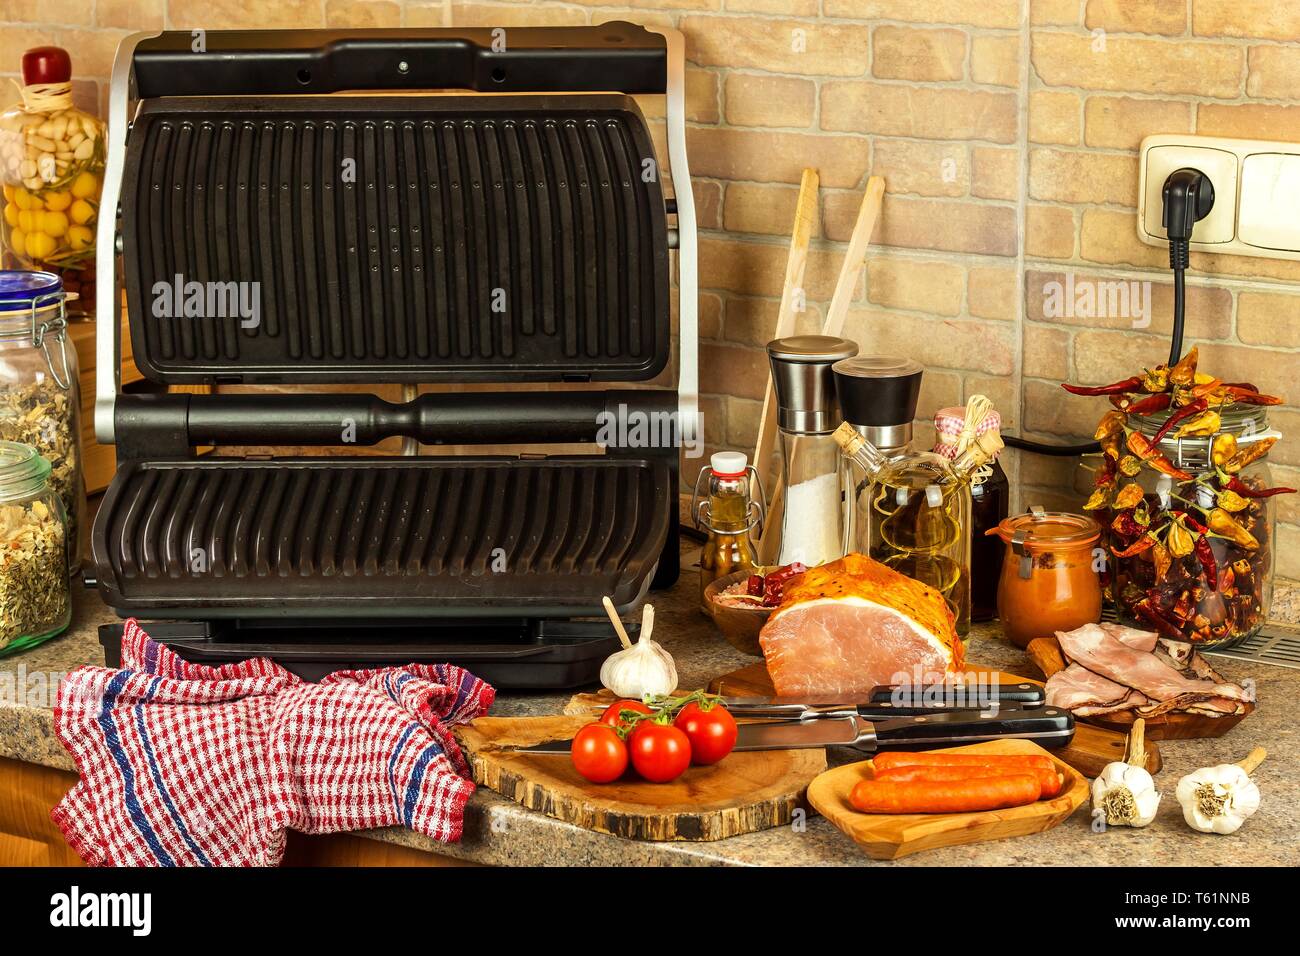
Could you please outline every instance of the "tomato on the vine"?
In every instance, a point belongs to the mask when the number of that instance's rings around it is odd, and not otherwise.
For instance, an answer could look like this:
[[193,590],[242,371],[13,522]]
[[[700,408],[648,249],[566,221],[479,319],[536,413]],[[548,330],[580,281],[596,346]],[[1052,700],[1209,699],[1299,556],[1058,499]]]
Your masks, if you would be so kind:
[[652,782],[668,782],[681,775],[691,763],[691,746],[687,735],[675,726],[653,720],[640,721],[629,736],[628,743],[632,765],[639,775]]
[[596,783],[607,783],[619,778],[626,770],[629,760],[628,748],[613,728],[603,723],[597,722],[582,727],[574,737],[571,747],[571,758],[576,771],[589,781]]
[[736,722],[727,709],[719,704],[702,708],[699,703],[692,701],[682,708],[673,724],[685,733],[690,742],[692,761],[699,766],[717,763],[733,751],[738,735]]
[[624,713],[652,714],[652,709],[642,702],[637,700],[626,699],[617,701],[605,709],[600,718],[600,722],[613,727],[617,730],[628,723],[623,717]]

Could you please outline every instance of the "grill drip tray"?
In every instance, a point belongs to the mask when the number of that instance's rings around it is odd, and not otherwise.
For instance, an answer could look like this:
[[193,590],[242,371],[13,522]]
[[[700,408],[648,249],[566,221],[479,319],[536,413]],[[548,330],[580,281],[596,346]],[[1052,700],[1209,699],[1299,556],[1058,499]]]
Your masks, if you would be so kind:
[[101,596],[122,614],[144,612],[169,618],[263,620],[483,619],[575,617],[597,614],[603,594],[625,609],[643,595],[668,535],[671,474],[663,462],[607,456],[573,456],[532,461],[509,458],[291,458],[259,461],[234,458],[121,463],[96,517],[92,540]]

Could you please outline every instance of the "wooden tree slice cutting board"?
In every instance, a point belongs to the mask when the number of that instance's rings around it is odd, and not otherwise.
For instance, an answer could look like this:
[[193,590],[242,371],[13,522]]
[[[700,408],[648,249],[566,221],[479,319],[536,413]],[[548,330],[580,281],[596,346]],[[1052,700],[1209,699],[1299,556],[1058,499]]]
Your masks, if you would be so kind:
[[893,860],[924,850],[1038,833],[1053,828],[1069,817],[1088,799],[1089,784],[1083,776],[1061,759],[1060,751],[1047,751],[1030,741],[1011,739],[946,749],[956,753],[1045,754],[1052,757],[1066,780],[1059,796],[1020,807],[968,813],[879,815],[862,813],[852,808],[848,798],[856,782],[870,776],[871,761],[863,761],[838,767],[819,776],[809,788],[808,799],[815,809],[854,841],[873,859]]
[[[1076,721],[1074,739],[1065,747],[1052,750],[1052,755],[1088,777],[1096,777],[1107,764],[1123,759],[1127,734],[1123,732],[1082,723]],[[731,696],[771,696],[775,692],[764,662],[759,662],[715,678],[709,685],[710,692]],[[1000,683],[1042,683],[1042,682],[970,664],[967,669],[995,675]],[[1153,743],[1147,742],[1147,770],[1153,774],[1158,773],[1163,763],[1158,747]]]
[[482,717],[455,732],[469,759],[475,782],[549,816],[593,830],[634,839],[665,841],[710,841],[788,824],[796,807],[802,806],[806,788],[827,766],[823,749],[734,753],[712,767],[692,767],[674,782],[656,784],[629,777],[609,784],[592,784],[576,773],[567,754],[549,755],[532,754],[502,749],[571,738],[577,730],[594,719],[591,715],[561,715],[524,718]]

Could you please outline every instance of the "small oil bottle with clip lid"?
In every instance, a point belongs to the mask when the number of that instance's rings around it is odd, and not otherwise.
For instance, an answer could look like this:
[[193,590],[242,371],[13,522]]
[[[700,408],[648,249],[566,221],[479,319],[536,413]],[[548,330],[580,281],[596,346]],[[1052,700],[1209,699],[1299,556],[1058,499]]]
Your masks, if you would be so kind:
[[[704,597],[705,589],[715,580],[740,571],[752,571],[757,564],[756,551],[751,534],[757,528],[761,534],[763,517],[761,484],[754,468],[749,466],[745,454],[737,452],[718,452],[711,456],[710,465],[702,469],[697,477],[691,512],[697,528],[706,531],[708,536],[700,556],[700,606],[707,613],[711,612]],[[700,485],[708,475],[707,500],[700,500]],[[751,481],[760,493],[758,502],[750,498]]]

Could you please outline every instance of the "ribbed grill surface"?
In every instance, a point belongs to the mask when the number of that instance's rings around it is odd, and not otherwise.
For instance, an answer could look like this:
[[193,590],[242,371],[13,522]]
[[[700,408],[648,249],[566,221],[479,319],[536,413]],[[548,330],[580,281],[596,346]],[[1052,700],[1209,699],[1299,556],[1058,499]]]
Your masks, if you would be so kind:
[[[458,97],[293,99],[253,109],[247,100],[147,102],[130,135],[123,207],[128,298],[137,360],[155,380],[182,381],[217,376],[251,381],[333,379],[352,371],[359,377],[559,378],[579,374],[607,380],[648,380],[661,370],[668,354],[667,247],[661,184],[643,177],[644,162],[655,155],[642,119],[631,100],[617,96],[512,98],[499,106],[470,105]],[[173,286],[178,275],[186,282],[260,282],[260,326],[241,330],[238,317],[157,315],[156,282]]]
[[667,468],[642,461],[553,459],[544,461],[419,459],[351,462],[281,459],[274,462],[210,461],[128,464],[119,469],[94,529],[97,565],[111,569],[124,605],[235,606],[275,598],[291,604],[346,605],[349,599],[393,598],[410,606],[575,604],[598,608],[601,593],[638,588],[658,557],[666,535]]

